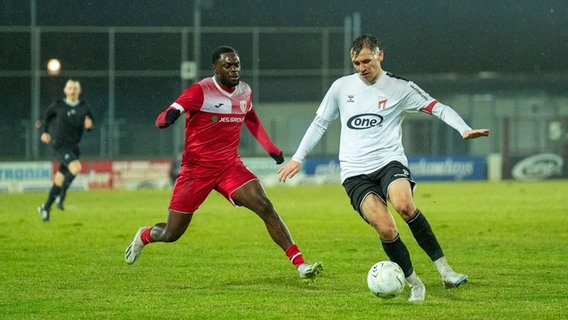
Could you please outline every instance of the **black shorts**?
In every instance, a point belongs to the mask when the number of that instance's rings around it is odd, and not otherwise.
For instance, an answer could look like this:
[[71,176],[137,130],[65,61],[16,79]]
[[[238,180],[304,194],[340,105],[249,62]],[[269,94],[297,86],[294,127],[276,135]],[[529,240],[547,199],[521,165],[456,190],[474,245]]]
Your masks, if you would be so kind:
[[71,162],[75,160],[79,160],[79,148],[68,148],[62,147],[60,148],[54,148],[53,151],[55,159],[59,162],[61,166],[63,166],[67,167]]
[[406,179],[410,182],[412,191],[417,183],[412,178],[410,171],[408,168],[399,162],[393,161],[377,171],[373,172],[373,173],[360,175],[347,178],[342,184],[344,187],[350,199],[352,207],[364,218],[360,210],[361,204],[366,196],[372,193],[376,195],[383,200],[386,205],[388,198],[388,186],[394,181],[400,179]]

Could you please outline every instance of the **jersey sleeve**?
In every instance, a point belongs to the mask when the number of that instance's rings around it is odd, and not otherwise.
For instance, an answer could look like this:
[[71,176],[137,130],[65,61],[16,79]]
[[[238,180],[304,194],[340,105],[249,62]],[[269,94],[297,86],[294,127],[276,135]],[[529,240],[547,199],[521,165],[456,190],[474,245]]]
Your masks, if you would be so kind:
[[316,116],[306,131],[296,151],[292,157],[292,160],[302,163],[310,152],[317,144],[327,129],[329,123],[339,117],[339,105],[337,99],[337,92],[340,86],[340,85],[337,79],[330,87],[326,93],[316,112]]
[[337,79],[329,89],[326,93],[316,112],[317,116],[329,122],[335,120],[339,115],[339,105],[337,102],[337,91],[339,87]]
[[88,116],[91,120],[94,125],[95,121],[95,118],[89,104],[85,103],[86,109],[86,116]]
[[311,150],[316,146],[327,129],[330,122],[318,116],[316,116],[308,128],[301,141],[296,152],[292,157],[292,160],[302,163]]
[[166,116],[168,112],[168,111],[176,109],[181,111],[179,112],[182,113],[184,109],[180,107],[182,106],[176,105],[174,103],[165,110],[160,113],[157,117],[155,121],[155,126],[162,129],[169,127],[170,124],[167,123]]
[[50,124],[56,117],[57,113],[56,112],[56,107],[57,103],[53,103],[48,109],[42,123],[41,129],[41,133],[48,133]]
[[200,110],[203,104],[204,100],[204,95],[202,87],[199,84],[195,83],[184,91],[175,101],[172,105],[179,109],[180,106],[183,110],[180,109],[181,112],[188,112],[196,110]]
[[251,107],[250,111],[247,113],[244,121],[247,128],[257,141],[258,141],[268,154],[272,153],[276,154],[280,154],[281,150],[271,141],[262,124],[255,110]]
[[453,128],[457,131],[463,136],[463,133],[468,130],[471,130],[471,128],[462,118],[455,110],[448,106],[438,102],[431,106],[431,114],[435,116]]
[[158,115],[155,121],[155,125],[159,128],[165,128],[170,127],[166,120],[166,115],[169,110],[176,109],[182,113],[200,109],[202,105],[204,100],[204,96],[202,88],[198,84],[194,84],[187,89],[169,106]]
[[425,91],[412,81],[408,81],[406,89],[407,93],[405,97],[406,101],[406,111],[413,112],[421,111],[427,113],[431,113],[428,108],[433,106],[437,101],[432,97]]
[[456,130],[462,135],[466,131],[471,129],[465,122],[457,112],[450,107],[439,102],[423,90],[413,82],[409,82],[410,93],[408,97],[414,101],[410,103],[417,106],[419,111],[435,116]]

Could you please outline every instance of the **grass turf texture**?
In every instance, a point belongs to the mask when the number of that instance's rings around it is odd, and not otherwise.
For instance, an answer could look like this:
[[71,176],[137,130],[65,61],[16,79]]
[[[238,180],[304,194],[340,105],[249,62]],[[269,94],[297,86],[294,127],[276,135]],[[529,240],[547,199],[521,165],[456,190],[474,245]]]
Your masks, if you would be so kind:
[[375,262],[386,259],[375,231],[363,222],[351,207],[340,185],[287,187],[281,186],[266,188],[267,193],[284,219],[308,262],[319,260],[326,265],[324,277],[309,287],[302,282],[282,251],[271,241],[260,219],[244,208],[236,209],[214,192],[197,213],[187,233],[174,244],[155,243],[148,246],[134,265],[128,266],[124,261],[124,250],[139,227],[165,221],[170,190],[108,191],[70,192],[64,213],[53,208],[51,222],[43,224],[35,208],[46,198],[44,193],[0,194],[0,317],[4,319],[555,319],[566,318],[568,278],[567,181],[527,182],[419,183],[415,200],[433,226],[450,262],[457,271],[470,274],[470,283],[458,289],[444,290],[434,266],[418,247],[405,224],[396,216],[402,238],[409,248],[416,269],[427,287],[426,301],[420,304],[408,304],[409,287],[396,299],[382,301],[371,294],[366,285],[367,271]]

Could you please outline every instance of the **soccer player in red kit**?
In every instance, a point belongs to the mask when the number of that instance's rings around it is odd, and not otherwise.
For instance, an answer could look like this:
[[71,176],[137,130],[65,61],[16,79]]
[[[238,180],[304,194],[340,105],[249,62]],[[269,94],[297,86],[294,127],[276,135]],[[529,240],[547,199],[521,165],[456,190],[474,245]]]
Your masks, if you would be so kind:
[[180,172],[174,186],[170,202],[167,223],[158,223],[152,227],[141,227],[125,252],[125,260],[129,265],[136,261],[145,245],[154,242],[173,242],[179,239],[187,229],[196,211],[212,190],[217,191],[235,206],[243,206],[253,211],[263,220],[272,239],[286,254],[297,269],[301,278],[308,283],[313,281],[323,269],[322,263],[306,264],[302,254],[292,239],[291,234],[267,197],[258,179],[242,162],[238,153],[241,130],[243,123],[278,165],[284,161],[281,150],[272,143],[252,105],[252,92],[249,85],[240,81],[240,62],[238,54],[232,47],[220,46],[212,52],[212,68],[214,76],[203,79],[188,88],[165,110],[156,118],[156,127],[166,128],[172,124],[184,113],[186,118],[185,143]]

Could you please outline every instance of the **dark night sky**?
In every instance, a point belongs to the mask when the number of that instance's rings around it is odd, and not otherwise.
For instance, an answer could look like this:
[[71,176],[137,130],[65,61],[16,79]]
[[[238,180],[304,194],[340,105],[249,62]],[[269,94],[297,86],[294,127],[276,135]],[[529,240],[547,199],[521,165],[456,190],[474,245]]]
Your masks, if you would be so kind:
[[[362,0],[327,0],[323,1],[289,0],[285,1],[267,0],[202,0],[204,8],[202,12],[202,26],[342,26],[345,17],[355,12],[361,13],[362,20],[361,31],[376,34],[385,50],[387,68],[409,73],[446,72],[476,73],[482,71],[493,71],[513,73],[524,72],[568,72],[568,0],[434,0],[430,1]],[[38,0],[38,25],[125,26],[193,26],[193,0],[86,1]],[[0,25],[29,25],[29,3],[22,0],[2,0],[0,6]]]
[[[567,91],[568,65],[568,0],[289,0],[202,0],[202,25],[206,27],[343,27],[345,18],[357,12],[361,15],[361,31],[378,37],[385,52],[384,69],[414,80],[436,97],[451,93],[524,92],[543,91],[565,95]],[[232,44],[240,52],[246,81],[252,63],[258,63],[259,69],[275,72],[261,78],[255,89],[255,100],[263,102],[302,101],[319,101],[332,80],[344,72],[345,56],[342,33],[330,35],[328,60],[321,60],[321,33],[295,33],[261,34],[257,59],[253,62],[251,33],[221,33],[209,32],[202,37],[200,55],[207,58],[211,49],[222,44]],[[146,122],[146,112],[140,112],[140,105],[154,112],[155,106],[163,106],[164,98],[179,95],[180,81],[177,75],[181,54],[181,35],[178,29],[169,33],[143,33],[116,32],[113,43],[116,48],[115,71],[142,71],[165,70],[174,73],[167,77],[124,75],[115,83],[115,116],[120,119],[136,118]],[[61,26],[124,27],[128,26],[193,27],[193,0],[35,0],[37,4],[37,23],[38,27]],[[21,122],[30,118],[32,103],[30,73],[32,56],[30,25],[30,0],[0,0],[0,82],[0,127],[10,136],[11,150],[17,150],[22,143]],[[107,72],[109,68],[109,34],[106,28],[93,33],[60,31],[41,31],[39,62],[43,67],[49,58],[58,57],[64,62],[64,71],[77,72],[87,87],[84,97],[96,107],[94,111],[101,120],[106,117],[109,103]],[[59,77],[41,77],[39,104],[44,107],[62,95],[60,87],[68,75]],[[280,70],[319,71],[324,61],[334,73],[326,80],[309,74],[280,74]],[[495,72],[500,76],[490,80],[478,77],[484,71]],[[187,48],[191,60],[194,46],[189,36]],[[205,59],[201,59],[200,71],[210,67]],[[17,27],[18,32],[6,32],[6,26]],[[444,73],[458,73],[456,82]]]

